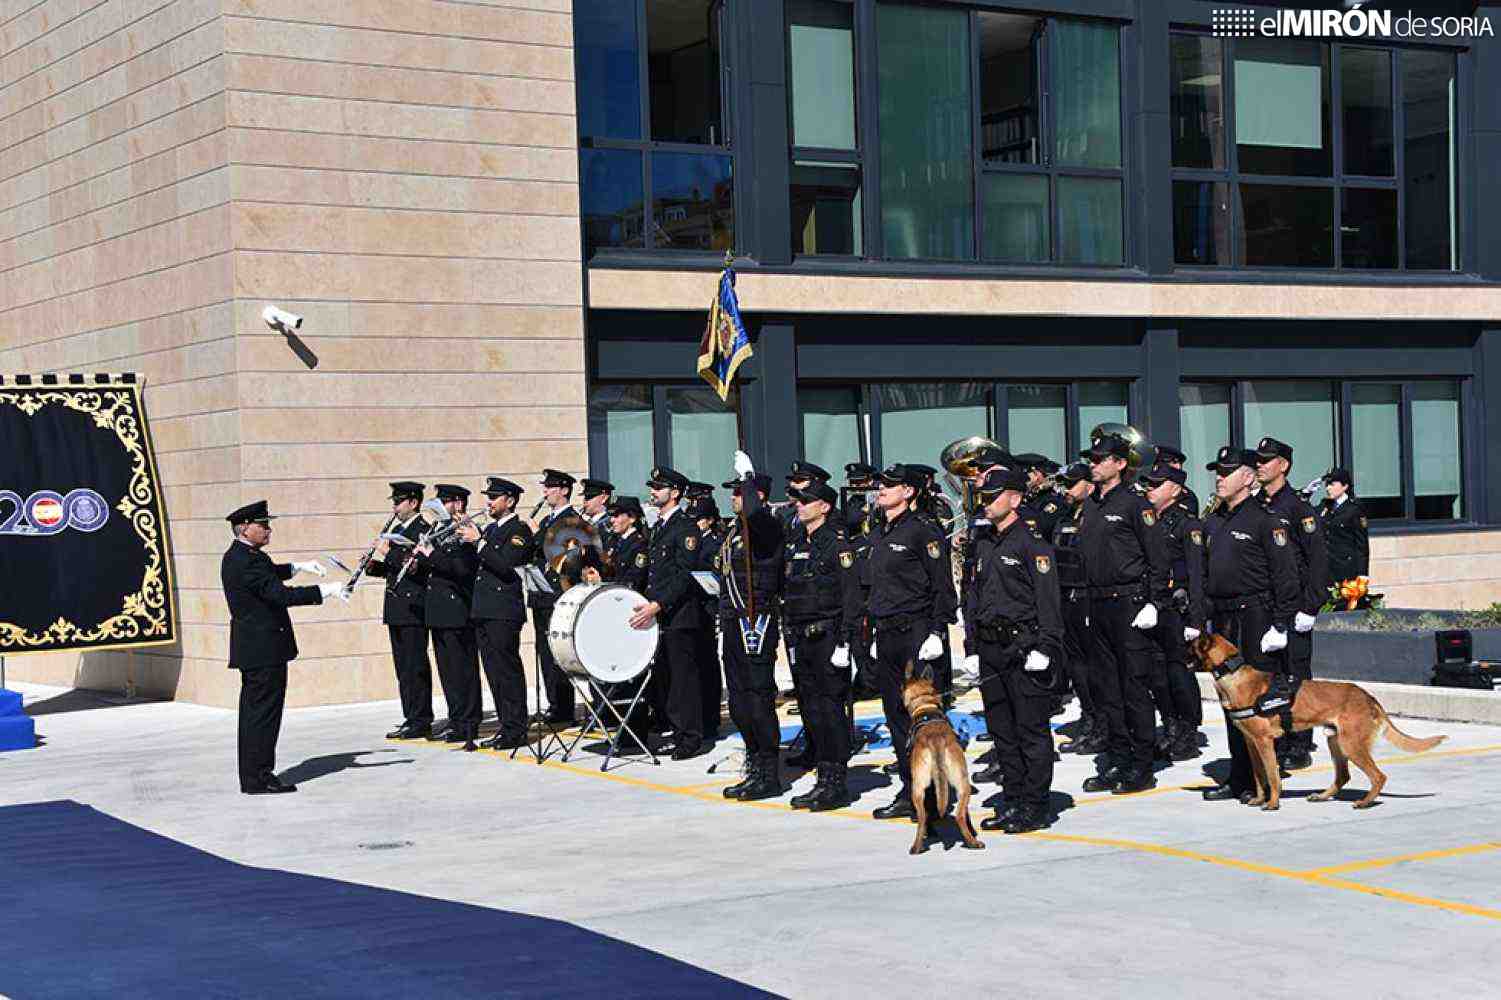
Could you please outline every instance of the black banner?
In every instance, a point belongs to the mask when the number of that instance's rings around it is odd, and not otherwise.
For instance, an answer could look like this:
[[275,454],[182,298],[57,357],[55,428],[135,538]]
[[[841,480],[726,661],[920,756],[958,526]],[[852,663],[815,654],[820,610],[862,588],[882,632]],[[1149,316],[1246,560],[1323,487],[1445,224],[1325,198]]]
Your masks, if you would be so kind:
[[172,643],[177,637],[163,501],[138,380],[132,375],[58,376],[0,376],[0,654],[136,647]]

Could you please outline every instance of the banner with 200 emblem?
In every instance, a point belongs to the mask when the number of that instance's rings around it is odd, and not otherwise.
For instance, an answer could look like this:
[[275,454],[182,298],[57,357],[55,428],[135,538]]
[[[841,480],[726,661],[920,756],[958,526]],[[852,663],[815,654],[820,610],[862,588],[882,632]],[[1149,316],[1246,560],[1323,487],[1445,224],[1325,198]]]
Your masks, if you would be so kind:
[[177,638],[163,500],[138,380],[133,375],[53,376],[0,376],[0,655],[171,644]]

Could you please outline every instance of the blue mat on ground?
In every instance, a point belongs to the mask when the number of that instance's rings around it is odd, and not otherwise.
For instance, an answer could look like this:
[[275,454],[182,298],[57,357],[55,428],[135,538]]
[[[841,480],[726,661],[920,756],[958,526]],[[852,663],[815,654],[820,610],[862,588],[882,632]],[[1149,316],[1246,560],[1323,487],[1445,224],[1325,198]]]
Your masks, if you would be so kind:
[[[984,718],[967,710],[952,709],[947,714],[961,745],[967,747],[971,741],[987,730]],[[892,744],[889,730],[886,726],[884,715],[861,716],[854,720],[855,726],[871,734],[864,746],[865,751],[891,749]],[[803,727],[799,725],[787,725],[780,728],[780,739],[783,745],[791,744],[801,734]],[[1062,723],[1053,722],[1051,728],[1056,730]]]
[[22,697],[19,693],[8,689],[0,688],[0,751],[34,748],[36,744],[34,720],[24,714]]
[[[0,808],[0,905],[4,952],[0,954],[0,994],[30,998],[139,997],[267,997],[308,998],[412,996],[556,997],[571,993],[617,997],[735,997],[772,995],[654,952],[561,921],[451,902],[322,878],[240,865],[139,828],[75,802],[61,801]],[[497,864],[517,863],[515,853],[499,834],[493,842]]]

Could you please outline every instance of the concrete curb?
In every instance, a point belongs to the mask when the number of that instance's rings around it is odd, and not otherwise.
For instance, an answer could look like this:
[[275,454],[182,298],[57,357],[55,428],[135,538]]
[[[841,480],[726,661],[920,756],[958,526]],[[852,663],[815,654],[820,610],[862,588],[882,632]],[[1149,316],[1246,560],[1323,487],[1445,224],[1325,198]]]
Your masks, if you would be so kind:
[[[1501,692],[1362,681],[1357,685],[1377,699],[1389,714],[1402,717],[1501,725]],[[1204,700],[1218,703],[1213,678],[1200,672],[1196,676]]]

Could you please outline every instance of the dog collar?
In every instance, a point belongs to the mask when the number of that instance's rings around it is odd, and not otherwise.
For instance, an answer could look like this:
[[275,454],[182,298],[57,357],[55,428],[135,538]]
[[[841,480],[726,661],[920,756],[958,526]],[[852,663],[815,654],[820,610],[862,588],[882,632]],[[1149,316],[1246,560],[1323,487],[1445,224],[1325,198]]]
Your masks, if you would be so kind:
[[1217,680],[1234,673],[1242,667],[1246,665],[1242,656],[1237,653],[1212,669],[1212,676]]

